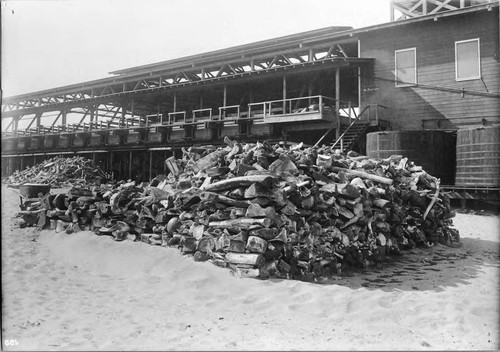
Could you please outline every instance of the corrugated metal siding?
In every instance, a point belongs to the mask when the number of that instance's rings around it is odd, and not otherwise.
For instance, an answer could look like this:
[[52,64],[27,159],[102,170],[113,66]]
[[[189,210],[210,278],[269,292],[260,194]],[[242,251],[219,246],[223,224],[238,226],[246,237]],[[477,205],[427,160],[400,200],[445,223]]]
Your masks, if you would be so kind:
[[[360,35],[361,43],[361,57],[375,58],[373,77],[369,73],[362,78],[362,106],[369,103],[385,105],[391,109],[381,111],[384,118],[391,121],[393,129],[422,129],[422,120],[435,119],[448,120],[446,125],[458,128],[480,123],[483,117],[492,122],[500,123],[500,98],[495,98],[466,94],[462,97],[460,92],[451,92],[433,88],[445,88],[471,91],[500,93],[499,34],[499,24],[498,9],[475,13],[410,24],[396,28],[385,29]],[[466,40],[480,37],[481,71],[483,80],[455,81],[455,41]],[[417,75],[418,87],[396,88],[394,84],[394,50],[417,47]]]

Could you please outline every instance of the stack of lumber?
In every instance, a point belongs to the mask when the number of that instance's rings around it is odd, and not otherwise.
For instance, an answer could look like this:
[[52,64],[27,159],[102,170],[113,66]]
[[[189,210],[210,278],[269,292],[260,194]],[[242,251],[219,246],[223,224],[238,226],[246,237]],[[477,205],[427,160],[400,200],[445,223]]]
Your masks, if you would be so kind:
[[367,267],[383,260],[388,255],[399,254],[416,246],[430,247],[438,243],[449,245],[460,240],[458,231],[451,228],[453,215],[448,198],[439,188],[439,181],[402,156],[395,156],[385,159],[372,159],[352,153],[344,154],[328,147],[304,148],[301,144],[295,145],[258,143],[244,144],[226,139],[226,148],[207,147],[183,149],[184,154],[181,159],[170,158],[165,161],[170,173],[153,179],[151,183],[136,185],[133,181],[101,185],[92,189],[74,188],[66,195],[47,195],[40,203],[45,204],[46,214],[45,226],[69,233],[88,228],[97,234],[113,236],[116,241],[131,240],[144,242],[154,245],[175,246],[198,261],[210,260],[216,265],[230,268],[236,276],[265,278],[272,277],[312,280],[339,275],[344,267]]
[[16,171],[9,177],[4,179],[4,182],[12,186],[18,186],[27,182],[32,183],[49,184],[53,187],[69,187],[75,185],[86,185],[95,183],[98,180],[106,179],[106,175],[102,169],[95,164],[92,160],[82,157],[77,156],[68,158],[57,156],[25,169],[21,171]]

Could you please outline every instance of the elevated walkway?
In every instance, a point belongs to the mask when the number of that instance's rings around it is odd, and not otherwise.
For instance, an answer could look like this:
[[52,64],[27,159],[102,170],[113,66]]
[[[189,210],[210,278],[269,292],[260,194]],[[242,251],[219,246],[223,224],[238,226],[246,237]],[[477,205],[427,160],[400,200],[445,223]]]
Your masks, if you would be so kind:
[[342,102],[336,102],[333,98],[317,95],[303,97],[250,103],[246,106],[234,105],[200,109],[189,111],[176,111],[165,114],[153,114],[142,117],[120,118],[110,119],[106,121],[53,125],[49,127],[41,126],[2,134],[2,154],[19,154],[46,150],[55,151],[69,149],[83,149],[93,147],[110,147],[173,143],[183,141],[211,141],[219,139],[224,135],[236,136],[249,134],[253,126],[260,136],[272,135],[273,126],[291,123],[309,125],[319,123],[326,123],[330,126],[336,125],[336,115],[335,110],[337,105],[343,108],[349,104]]

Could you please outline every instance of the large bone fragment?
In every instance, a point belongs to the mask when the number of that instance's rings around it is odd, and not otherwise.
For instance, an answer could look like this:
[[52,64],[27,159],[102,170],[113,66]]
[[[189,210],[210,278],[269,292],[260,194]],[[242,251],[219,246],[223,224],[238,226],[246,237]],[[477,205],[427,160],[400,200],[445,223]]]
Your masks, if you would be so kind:
[[271,224],[271,220],[267,218],[259,219],[261,218],[237,218],[233,219],[221,221],[217,221],[209,222],[209,227],[218,228],[229,228],[236,227],[246,229],[250,228],[253,225],[257,225],[268,228]]
[[364,171],[354,170],[338,167],[331,167],[332,171],[338,172],[342,171],[348,174],[362,178],[389,185],[393,184],[393,180],[389,178],[376,175],[365,172]]
[[269,175],[252,175],[248,176],[244,176],[231,178],[216,182],[206,186],[202,190],[206,191],[210,191],[214,192],[228,190],[241,187],[248,187],[255,183],[261,184],[263,186],[267,187],[271,187],[276,180],[276,177]]

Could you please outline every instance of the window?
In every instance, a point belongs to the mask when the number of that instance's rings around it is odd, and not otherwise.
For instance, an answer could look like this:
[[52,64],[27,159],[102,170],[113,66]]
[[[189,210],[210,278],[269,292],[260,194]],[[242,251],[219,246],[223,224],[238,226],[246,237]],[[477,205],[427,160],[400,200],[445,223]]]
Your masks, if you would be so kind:
[[480,50],[479,39],[473,39],[469,40],[459,41],[455,42],[455,55],[456,77],[457,81],[465,80],[478,79],[481,77],[480,66]]
[[417,84],[416,57],[416,48],[409,48],[411,49],[395,50],[395,75],[396,87],[405,87],[412,86]]

